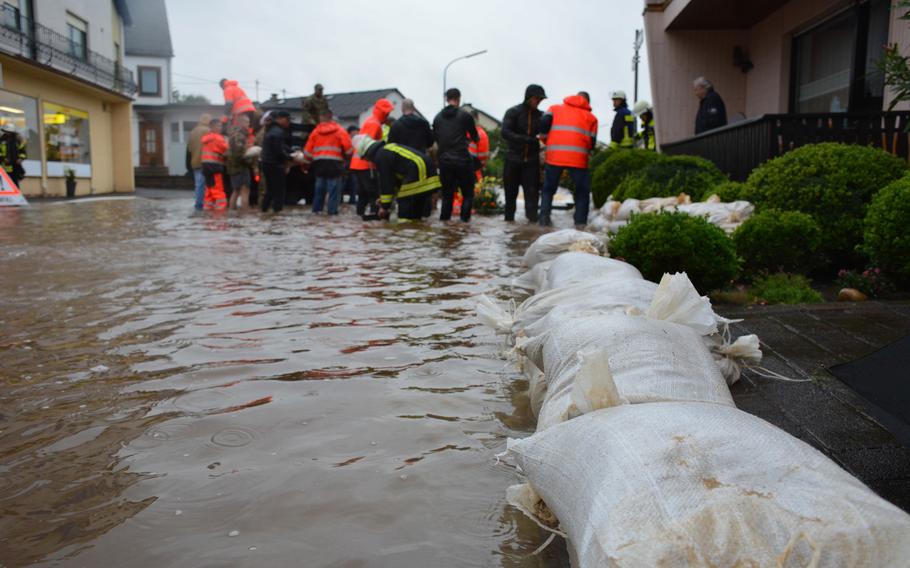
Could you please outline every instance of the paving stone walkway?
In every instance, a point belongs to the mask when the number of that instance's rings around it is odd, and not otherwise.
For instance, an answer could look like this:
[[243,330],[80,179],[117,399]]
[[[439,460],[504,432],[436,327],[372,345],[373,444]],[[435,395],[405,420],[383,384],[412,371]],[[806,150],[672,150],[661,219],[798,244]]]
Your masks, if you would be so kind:
[[731,388],[737,406],[770,422],[817,448],[860,479],[880,495],[905,510],[910,511],[910,449],[875,419],[869,403],[825,370],[830,366],[851,361],[874,351],[910,333],[910,302],[866,302],[853,304],[835,303],[798,306],[751,306],[743,307],[715,306],[716,311],[729,318],[743,318],[743,322],[734,325],[735,335],[754,333],[761,339],[765,367],[788,377],[810,380],[806,382],[785,382],[764,378],[749,372]]

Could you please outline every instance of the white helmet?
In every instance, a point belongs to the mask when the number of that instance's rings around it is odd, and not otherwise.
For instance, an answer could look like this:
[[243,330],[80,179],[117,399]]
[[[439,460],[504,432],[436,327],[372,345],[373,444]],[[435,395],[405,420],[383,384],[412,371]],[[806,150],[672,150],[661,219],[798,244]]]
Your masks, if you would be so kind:
[[634,105],[632,109],[632,113],[638,116],[646,112],[651,111],[652,108],[650,103],[645,100],[638,100]]
[[377,142],[369,136],[365,134],[358,134],[353,137],[352,142],[356,155],[361,158],[365,155],[371,146]]
[[617,91],[613,91],[611,95],[611,99],[621,99],[626,100],[627,98],[625,91],[621,90],[615,90]]
[[16,123],[10,122],[9,121],[4,123],[0,126],[0,130],[7,132],[13,133],[17,132],[17,128],[15,124]]

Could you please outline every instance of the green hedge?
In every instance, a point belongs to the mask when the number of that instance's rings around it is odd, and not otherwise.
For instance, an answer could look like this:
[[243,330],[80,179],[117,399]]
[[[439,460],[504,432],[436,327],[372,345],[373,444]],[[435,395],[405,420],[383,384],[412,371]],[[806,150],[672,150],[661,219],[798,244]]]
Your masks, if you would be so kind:
[[725,181],[715,186],[703,196],[703,200],[714,194],[718,195],[721,201],[725,203],[729,203],[744,199],[744,183],[733,181]]
[[750,296],[757,301],[763,301],[773,304],[786,304],[819,303],[824,301],[819,292],[811,288],[810,282],[805,276],[782,273],[778,273],[757,278],[750,291]]
[[811,215],[796,211],[782,211],[768,209],[753,216],[740,226],[732,235],[736,251],[742,260],[744,272],[753,276],[763,272],[784,272],[805,274],[818,267],[822,263],[818,251],[822,241],[822,232],[818,224]]
[[665,159],[664,156],[653,151],[626,149],[610,149],[595,157],[599,163],[591,168],[593,172],[591,185],[592,199],[595,207],[602,207],[606,200],[617,188],[624,177],[645,167],[651,163]]
[[709,223],[706,219],[677,212],[665,212],[657,214],[646,214],[634,215],[628,225],[622,227],[610,242],[609,248],[612,256],[622,258],[637,267],[647,279],[657,282],[665,272],[686,272],[697,289],[703,293],[726,286],[737,275],[739,264],[732,242],[721,229]]
[[888,185],[876,194],[869,207],[864,222],[864,242],[862,248],[876,266],[882,269],[886,275],[903,287],[910,286],[910,177],[905,177]]
[[744,197],[753,202],[758,210],[771,209],[800,211],[810,214],[818,221],[824,236],[822,251],[831,260],[852,263],[861,261],[855,251],[861,240],[866,207],[874,193],[906,173],[906,166],[900,159],[875,148],[834,143],[823,143],[804,146],[769,161],[755,169],[747,179]]
[[727,180],[726,176],[710,161],[696,156],[670,156],[653,162],[635,172],[625,176],[613,193],[614,199],[622,201],[629,198],[644,199],[655,197],[667,197],[687,193],[695,202],[709,196],[713,188]]

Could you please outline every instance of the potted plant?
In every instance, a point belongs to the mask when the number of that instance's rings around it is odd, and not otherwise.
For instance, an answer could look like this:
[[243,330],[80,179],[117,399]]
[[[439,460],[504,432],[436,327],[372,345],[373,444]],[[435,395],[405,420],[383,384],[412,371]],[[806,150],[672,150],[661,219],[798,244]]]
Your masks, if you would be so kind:
[[66,184],[66,197],[71,198],[75,197],[76,187],[76,178],[74,169],[70,168],[66,168],[64,171],[65,182]]

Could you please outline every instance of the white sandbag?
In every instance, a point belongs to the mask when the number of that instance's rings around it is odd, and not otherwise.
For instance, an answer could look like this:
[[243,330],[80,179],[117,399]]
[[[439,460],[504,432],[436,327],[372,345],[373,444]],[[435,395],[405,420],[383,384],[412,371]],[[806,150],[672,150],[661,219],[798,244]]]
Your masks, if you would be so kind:
[[561,323],[557,323],[547,331],[522,343],[519,350],[544,373],[547,381],[547,391],[538,421],[538,432],[570,418],[570,411],[573,404],[571,393],[585,363],[582,352],[588,353],[588,361],[595,350],[606,354],[613,381],[621,396],[632,404],[668,401],[708,402],[733,406],[733,401],[724,379],[710,352],[698,333],[693,329],[679,324],[638,316],[613,314],[607,315],[571,318]]
[[641,209],[641,203],[639,199],[630,198],[623,201],[619,207],[617,208],[612,220],[617,221],[628,221],[634,213],[635,214],[640,213]]
[[663,211],[672,211],[676,210],[678,206],[692,202],[687,194],[683,193],[678,196],[670,197],[657,197],[641,200],[639,205],[641,213],[653,213]]
[[597,211],[590,216],[588,223],[588,228],[594,231],[602,232],[606,231],[610,220]]
[[725,334],[705,338],[715,360],[728,385],[732,385],[739,381],[743,368],[754,368],[760,365],[763,355],[761,351],[759,338],[753,334],[741,336],[731,343]]
[[514,294],[516,289],[529,291],[534,293],[543,288],[546,284],[547,275],[549,268],[553,261],[549,260],[537,264],[527,271],[519,276],[511,280],[511,287]]
[[552,262],[546,274],[543,285],[538,288],[538,292],[549,290],[579,283],[590,282],[596,280],[643,280],[642,276],[638,269],[628,263],[618,260],[580,252],[569,252],[558,255]]
[[620,209],[622,205],[622,202],[617,201],[610,199],[605,202],[605,203],[599,210],[600,214],[609,221],[616,219]]
[[871,567],[906,567],[910,558],[910,516],[882,499],[815,449],[756,417],[728,406],[697,403],[657,403],[619,406],[593,412],[520,440],[509,440],[507,454],[527,477],[531,490],[509,489],[509,501],[530,503],[551,519],[544,526],[555,526],[567,535],[580,568],[601,568],[607,566],[652,566]]
[[622,228],[628,225],[628,221],[622,220],[618,220],[620,221],[615,221],[608,223],[606,228],[606,232],[610,234],[616,234]]
[[481,295],[475,308],[475,315],[484,325],[490,328],[499,334],[510,334],[513,324],[513,318],[507,309],[495,303],[492,299],[485,295]]
[[523,265],[528,268],[532,268],[538,264],[552,259],[564,252],[571,250],[587,251],[597,254],[602,254],[605,249],[604,241],[599,237],[593,234],[572,229],[566,229],[545,234],[538,238],[528,247],[523,258]]
[[711,306],[710,299],[706,296],[700,296],[685,272],[671,275],[665,273],[655,293],[652,303],[646,312],[647,317],[683,324],[696,330],[702,335],[710,335],[718,332],[717,319]]

